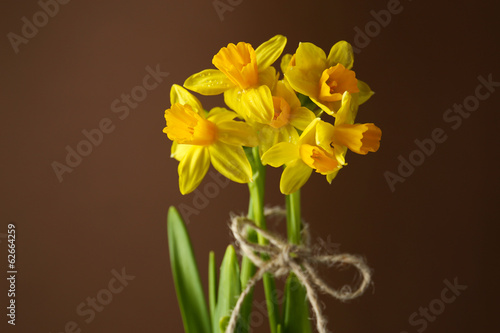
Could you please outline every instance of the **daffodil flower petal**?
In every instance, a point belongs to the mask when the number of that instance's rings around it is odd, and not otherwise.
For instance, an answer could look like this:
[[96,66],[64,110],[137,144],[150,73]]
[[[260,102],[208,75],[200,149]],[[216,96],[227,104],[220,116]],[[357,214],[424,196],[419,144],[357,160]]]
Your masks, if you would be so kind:
[[216,170],[229,179],[239,183],[247,183],[252,181],[252,169],[247,157],[242,147],[231,145],[221,142],[216,142],[209,147],[211,161]]
[[224,121],[228,121],[232,120],[238,116],[237,113],[221,107],[214,107],[214,108],[210,110],[209,114],[207,116],[207,120],[212,121],[210,122],[216,123]]
[[208,149],[203,146],[192,145],[180,162],[178,168],[180,192],[184,195],[191,192],[200,184],[208,170],[210,165],[210,155]]
[[336,65],[338,63],[342,64],[345,68],[349,69],[353,68],[354,58],[352,46],[348,42],[344,41],[340,41],[333,45],[329,53],[327,60],[327,67],[331,67]]
[[258,126],[257,124],[256,127],[258,135],[259,147],[259,151],[261,156],[268,150],[279,142],[280,129],[274,128],[270,126],[266,125]]
[[357,85],[359,90],[358,97],[358,105],[360,105],[366,102],[374,93],[366,83],[358,79]]
[[342,104],[335,117],[335,125],[348,124],[352,124],[354,123],[356,114],[355,114],[352,103],[352,97],[350,93],[346,91],[343,95],[342,98]]
[[315,118],[306,128],[302,133],[299,138],[298,143],[299,145],[304,144],[308,144],[315,145],[316,143],[315,136],[316,138],[316,125],[320,122],[320,118]]
[[254,147],[259,144],[256,134],[254,130],[249,124],[239,121],[225,121],[217,123],[218,133],[218,138],[221,142],[225,143],[239,146]]
[[280,182],[280,189],[282,193],[287,195],[292,193],[296,191],[302,187],[306,183],[310,176],[312,172],[312,168],[307,165],[300,159],[296,159],[285,167],[285,169],[282,174]]
[[309,73],[302,71],[295,66],[288,69],[286,73],[285,72],[285,77],[294,90],[304,95],[311,97],[319,95],[319,87],[318,83],[321,73],[316,74],[318,75],[313,75],[313,73]]
[[322,148],[327,152],[332,154],[334,150],[331,144],[333,141],[334,132],[335,130],[333,125],[329,123],[323,121],[319,121],[316,127],[316,144]]
[[319,72],[319,75],[326,67],[326,56],[323,50],[311,43],[305,42],[300,43],[295,55],[295,62],[296,66],[307,72]]
[[297,143],[298,141],[299,136],[296,129],[291,125],[290,124],[280,128],[279,131],[278,142],[284,142]]
[[180,85],[173,84],[170,92],[170,97],[171,105],[178,103],[182,105],[190,105],[193,110],[199,114],[204,118],[204,111],[202,106],[199,100],[192,94]]
[[338,169],[337,171],[335,171],[331,173],[327,174],[326,178],[329,183],[330,184],[331,184],[333,180],[337,175],[339,171]]
[[277,73],[275,68],[271,66],[271,67],[266,68],[263,72],[259,72],[259,83],[260,85],[264,85],[268,86],[272,91],[275,87],[276,83],[278,80],[279,74]]
[[285,73],[287,70],[290,64],[292,57],[292,55],[290,54],[285,54],[284,56],[283,54],[280,65],[280,70],[281,68],[282,73]]
[[286,44],[287,40],[286,36],[277,35],[262,44],[255,50],[257,62],[259,70],[263,70],[267,68],[273,64],[278,58],[281,54]]
[[279,167],[283,165],[291,162],[296,159],[300,158],[299,150],[297,145],[292,143],[286,142],[280,142],[273,146],[262,155],[261,159],[263,164],[266,165],[268,164],[274,167]]
[[339,109],[341,105],[341,101],[327,102],[324,103],[315,98],[311,96],[310,97],[310,98],[315,104],[321,108],[321,110],[330,115],[334,116],[335,114],[336,113],[332,110],[337,110]]
[[224,92],[224,101],[229,108],[236,111],[239,115],[243,117],[245,115],[241,112],[241,99],[242,91],[238,87],[234,87]]
[[259,86],[261,87],[246,90],[242,93],[241,100],[241,108],[246,114],[246,120],[252,122],[256,122],[266,124],[270,123],[273,118],[274,114],[274,108],[272,96],[270,89],[266,86]]
[[234,82],[233,84],[226,75],[219,70],[215,69],[208,69],[192,75],[184,82],[184,87],[190,90],[194,91],[203,95],[216,95],[220,94],[234,86]]
[[191,147],[193,145],[185,144],[180,144],[175,141],[173,141],[171,149],[171,153],[170,157],[180,161],[184,158]]
[[292,110],[300,107],[301,106],[300,101],[290,85],[288,84],[284,81],[278,81],[273,92],[273,96],[278,96],[284,98],[287,102]]
[[316,118],[315,114],[312,111],[305,107],[299,107],[291,112],[290,119],[290,124],[302,131]]
[[342,166],[347,165],[345,158],[347,151],[347,147],[340,145],[334,145],[334,155],[336,159],[339,164],[339,166]]

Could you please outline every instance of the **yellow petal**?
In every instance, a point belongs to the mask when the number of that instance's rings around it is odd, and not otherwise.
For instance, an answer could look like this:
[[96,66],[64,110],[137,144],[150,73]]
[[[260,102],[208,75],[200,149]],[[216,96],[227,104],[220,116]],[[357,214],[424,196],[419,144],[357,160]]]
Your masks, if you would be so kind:
[[335,126],[341,125],[344,124],[353,124],[355,120],[356,114],[354,107],[353,109],[352,97],[350,93],[346,91],[343,95],[342,98],[342,102],[341,107],[338,111],[335,117]]
[[287,40],[286,36],[277,35],[262,44],[255,50],[259,71],[266,69],[270,66],[278,59],[282,52],[286,44]]
[[204,115],[204,111],[202,106],[200,102],[196,97],[181,86],[173,83],[170,93],[170,97],[171,105],[178,103],[182,105],[190,105],[193,110],[198,113],[201,117],[205,118]]
[[337,111],[341,106],[341,101],[332,101],[334,102],[321,101],[316,98],[312,97],[309,98],[315,103],[315,104],[321,108],[321,110],[330,115],[335,116],[335,115]]
[[305,107],[300,107],[292,110],[290,118],[290,124],[302,131],[316,118],[315,114],[312,111]]
[[327,66],[329,67],[334,66],[339,63],[343,65],[345,68],[349,69],[353,68],[354,58],[352,47],[348,42],[344,41],[340,41],[333,45],[328,56],[327,61]]
[[323,50],[311,43],[300,43],[295,54],[295,67],[299,68],[303,71],[312,72],[319,74],[325,69],[327,68],[326,63],[326,56]]
[[189,149],[190,149],[192,145],[186,144],[179,144],[179,143],[175,141],[172,143],[171,152],[171,158],[175,158],[176,160],[181,161],[187,153]]
[[280,182],[280,189],[282,193],[287,195],[292,193],[296,191],[302,187],[307,181],[312,173],[312,169],[304,163],[301,159],[297,159],[286,166],[286,167],[282,174]]
[[240,110],[245,111],[245,119],[250,122],[256,122],[266,124],[270,123],[272,121],[274,114],[274,108],[272,96],[270,89],[266,86],[260,86],[257,88],[249,89],[243,92],[241,96],[241,106]]
[[282,73],[285,73],[287,70],[289,66],[292,59],[292,55],[290,54],[286,54],[284,55],[283,56],[281,60],[280,67]]
[[184,195],[193,191],[200,184],[208,170],[210,165],[210,155],[207,147],[193,145],[186,153],[182,160],[180,162],[178,167],[179,181],[180,192]]
[[339,171],[338,169],[337,171],[335,171],[326,175],[327,180],[331,185],[332,180],[336,177]]
[[289,124],[280,128],[279,131],[278,142],[288,142],[296,144],[298,141],[299,136],[297,131],[293,126]]
[[347,151],[347,147],[342,145],[334,145],[334,155],[336,159],[339,164],[339,168],[347,164],[345,160],[345,158]]
[[243,91],[238,87],[234,87],[224,92],[224,101],[228,107],[236,111],[243,118],[244,114],[241,110],[241,96]]
[[219,70],[213,69],[207,69],[193,75],[188,78],[184,83],[184,87],[191,90],[204,95],[216,95],[220,94],[234,86],[234,84],[230,81],[226,75]]
[[208,147],[211,161],[216,170],[229,179],[239,183],[247,183],[252,181],[252,169],[247,157],[242,147],[240,146],[229,145],[222,142],[217,142]]
[[323,121],[319,121],[316,127],[316,144],[322,148],[326,151],[332,154],[333,154],[333,150],[334,150],[331,144],[333,141],[334,131],[334,126],[331,124]]
[[225,121],[217,123],[218,133],[218,140],[225,143],[239,146],[254,147],[259,144],[255,130],[248,124],[241,121],[234,121]]
[[268,150],[279,142],[280,129],[274,128],[268,125],[258,124],[254,126],[257,132],[259,145],[259,152],[261,157]]
[[271,66],[271,67],[266,68],[263,72],[259,72],[259,84],[268,86],[271,90],[273,90],[278,80],[279,74],[277,73],[275,68]]
[[262,155],[261,159],[263,164],[266,165],[268,164],[274,167],[279,167],[292,161],[300,158],[298,146],[296,144],[285,142],[280,142],[273,146]]
[[320,120],[320,118],[315,118],[306,128],[302,133],[299,138],[298,143],[299,145],[304,144],[310,144],[315,145],[316,141],[316,126]]
[[278,81],[273,92],[273,96],[277,96],[281,97],[285,99],[289,105],[291,109],[295,109],[300,107],[301,105],[300,101],[290,85],[285,82],[286,81],[281,80],[279,81]]
[[359,91],[358,96],[358,105],[360,105],[366,102],[374,93],[366,83],[362,81],[358,80],[358,83],[357,83]]
[[308,96],[312,99],[315,98],[317,99],[319,95],[319,87],[318,83],[321,76],[321,72],[317,73],[310,72],[304,71],[296,67],[290,67],[285,74],[285,77],[287,81],[294,90],[304,95]]
[[208,120],[216,124],[223,121],[228,121],[232,120],[238,116],[236,113],[225,108],[219,107],[213,107],[215,108],[211,109],[207,116],[207,120]]

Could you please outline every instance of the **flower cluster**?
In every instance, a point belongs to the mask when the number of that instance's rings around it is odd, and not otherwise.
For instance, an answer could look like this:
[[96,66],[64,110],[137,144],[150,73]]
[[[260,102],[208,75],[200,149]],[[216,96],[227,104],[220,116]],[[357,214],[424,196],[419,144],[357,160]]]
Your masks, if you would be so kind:
[[[351,45],[343,40],[334,44],[327,57],[323,50],[311,43],[300,43],[294,55],[287,54],[282,57],[281,67],[284,77],[280,79],[280,75],[272,65],[281,55],[286,44],[286,37],[277,35],[255,49],[250,44],[242,42],[224,47],[213,57],[212,62],[217,69],[206,69],[189,77],[184,83],[184,87],[173,85],[170,93],[171,107],[165,111],[166,126],[164,131],[173,142],[171,156],[178,160],[179,186],[182,194],[190,193],[201,183],[211,163],[221,174],[236,182],[247,183],[252,181],[252,168],[243,147],[258,147],[262,163],[277,167],[285,166],[280,183],[281,193],[288,194],[295,192],[306,183],[313,170],[325,176],[330,184],[341,168],[346,165],[345,156],[348,149],[359,154],[378,151],[382,131],[372,123],[354,123],[358,107],[369,99],[373,93],[367,84],[357,79],[353,68],[353,53]],[[224,100],[229,109],[217,107],[206,113],[199,100],[186,89],[205,95],[224,94]],[[330,119],[321,120],[323,114]]]

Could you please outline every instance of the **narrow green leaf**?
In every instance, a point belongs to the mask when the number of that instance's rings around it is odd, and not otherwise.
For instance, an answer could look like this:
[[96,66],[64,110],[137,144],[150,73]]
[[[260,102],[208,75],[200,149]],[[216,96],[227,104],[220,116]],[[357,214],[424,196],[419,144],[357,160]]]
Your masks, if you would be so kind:
[[209,301],[209,306],[210,316],[212,323],[215,319],[214,318],[217,299],[216,298],[217,287],[216,286],[217,278],[215,264],[215,255],[213,251],[212,250],[209,254],[209,258],[208,279]]
[[[250,293],[246,297],[242,305],[240,313],[240,322],[241,333],[245,333],[249,332],[249,326],[250,316],[252,308],[253,294],[253,287]],[[242,260],[241,278],[241,282],[242,290],[246,287],[248,281],[252,278],[256,271],[256,267],[248,257],[244,256]],[[257,243],[257,233],[252,228],[248,233],[248,239],[250,242]]]
[[217,304],[215,314],[215,318],[213,322],[213,333],[224,333],[220,327],[221,319],[231,315],[231,311],[235,305],[241,292],[240,277],[240,270],[237,259],[236,253],[233,246],[229,245],[224,256],[220,269],[220,275],[218,291]]
[[176,291],[185,331],[187,333],[210,333],[210,321],[200,277],[188,232],[180,215],[175,207],[171,206],[168,213],[167,223],[169,247],[171,267]]
[[300,283],[296,276],[292,272],[287,279],[285,287],[285,291],[283,311],[283,324],[281,328],[282,331],[288,333],[311,333],[312,331],[311,327],[308,300],[306,296],[306,290]]

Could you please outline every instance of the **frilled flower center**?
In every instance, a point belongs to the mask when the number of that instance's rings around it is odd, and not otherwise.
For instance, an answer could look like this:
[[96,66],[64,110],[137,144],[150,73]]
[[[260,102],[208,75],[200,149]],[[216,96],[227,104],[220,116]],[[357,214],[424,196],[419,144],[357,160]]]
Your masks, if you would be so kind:
[[217,128],[215,124],[203,118],[188,105],[181,105],[180,103],[176,103],[170,109],[166,110],[165,115],[167,126],[164,131],[170,139],[181,144],[187,144],[207,146],[213,143],[217,140]]
[[333,144],[345,146],[355,153],[366,155],[369,152],[375,152],[379,149],[381,136],[381,129],[371,123],[367,123],[365,124],[353,124],[355,125],[344,124],[335,126],[335,129],[333,139]]
[[306,144],[302,144],[299,150],[301,158],[308,166],[316,170],[316,172],[323,174],[327,174],[337,170],[340,166],[334,156],[326,151],[320,147]]
[[273,96],[274,115],[270,125],[271,126],[275,128],[280,128],[283,126],[287,125],[289,123],[290,115],[290,107],[286,100],[285,99],[281,97]]
[[222,48],[213,58],[212,63],[221,71],[236,85],[243,89],[249,88],[258,84],[258,69],[255,52],[252,46],[247,43],[241,42],[236,45],[231,43],[226,47]]
[[355,76],[355,72],[345,68],[341,63],[324,70],[321,76],[319,84],[320,84],[320,99],[324,101],[333,102],[342,100],[342,96],[344,92],[355,93],[359,92],[357,85],[357,80]]

